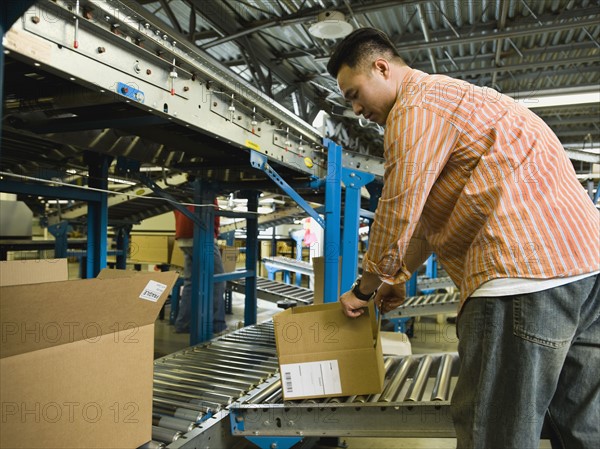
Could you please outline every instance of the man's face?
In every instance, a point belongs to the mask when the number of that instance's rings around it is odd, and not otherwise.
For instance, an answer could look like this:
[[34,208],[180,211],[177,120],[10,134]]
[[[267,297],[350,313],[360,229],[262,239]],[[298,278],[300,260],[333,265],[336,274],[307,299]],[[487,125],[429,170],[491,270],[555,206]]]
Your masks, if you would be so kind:
[[389,74],[389,66],[385,67],[380,62],[384,60],[379,60],[367,67],[362,67],[358,66],[353,69],[344,63],[338,73],[337,79],[340,90],[345,99],[351,103],[353,111],[356,115],[362,115],[367,119],[377,123],[381,125],[385,125],[389,113],[394,104],[396,96],[396,92],[392,84]]

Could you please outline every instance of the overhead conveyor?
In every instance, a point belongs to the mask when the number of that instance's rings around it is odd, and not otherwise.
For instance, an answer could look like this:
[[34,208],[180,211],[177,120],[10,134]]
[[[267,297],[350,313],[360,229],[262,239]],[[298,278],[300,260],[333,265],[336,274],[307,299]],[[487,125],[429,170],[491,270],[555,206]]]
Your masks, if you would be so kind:
[[226,447],[234,448],[246,436],[261,447],[272,447],[273,438],[287,437],[301,439],[307,437],[340,436],[413,437],[454,437],[454,432],[449,411],[449,402],[458,372],[458,356],[453,353],[385,357],[385,382],[382,394],[284,402],[278,370],[272,320],[236,331],[202,345],[191,347],[155,361],[154,390],[153,402],[155,421],[153,437],[156,445],[163,442],[169,448]]

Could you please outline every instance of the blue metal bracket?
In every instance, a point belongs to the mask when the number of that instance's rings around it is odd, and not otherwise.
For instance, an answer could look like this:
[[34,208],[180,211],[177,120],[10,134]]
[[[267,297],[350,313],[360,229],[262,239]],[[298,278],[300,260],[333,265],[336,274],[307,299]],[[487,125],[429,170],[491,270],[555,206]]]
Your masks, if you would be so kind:
[[252,167],[256,168],[264,172],[289,196],[322,227],[325,228],[325,222],[309,204],[269,165],[267,157],[262,154],[252,150],[250,150],[250,159]]
[[434,253],[429,256],[429,257],[426,262],[426,276],[430,278],[437,278],[437,267],[438,269],[437,257],[435,253]]
[[[256,437],[250,437],[248,436],[245,438],[262,449],[290,449],[301,441],[302,441],[302,437],[278,437],[274,436]],[[230,422],[232,435],[238,430],[243,431],[245,427],[244,424],[244,416],[235,409],[230,409]]]
[[264,437],[246,437],[246,439],[253,443],[262,449],[270,449],[274,448],[279,449],[290,449],[303,439],[299,437]]
[[118,82],[116,88],[116,92],[121,95],[132,100],[143,104],[145,100],[145,94],[140,90],[132,83],[126,84],[122,82]]
[[149,177],[143,174],[137,174],[138,178],[141,182],[152,190],[156,194],[170,202],[172,207],[177,210],[183,214],[197,225],[201,227],[202,229],[206,229],[206,224],[201,221],[198,216],[193,213],[185,207],[179,204],[179,201],[174,197],[165,191],[159,186]]
[[412,275],[410,279],[406,282],[406,296],[409,297],[416,296],[417,294],[417,271],[415,271]]
[[345,186],[345,200],[342,251],[342,275],[340,288],[342,292],[349,290],[357,276],[358,272],[358,236],[359,220],[361,212],[361,188],[374,180],[375,176],[372,174],[352,169],[342,168],[342,180]]
[[[290,235],[296,243],[296,259],[302,262],[302,256],[303,244],[304,234],[302,230],[298,230],[290,232]],[[295,283],[297,286],[301,286],[302,274],[296,271]]]
[[67,258],[68,241],[68,233],[69,225],[68,221],[61,221],[61,222],[48,226],[48,230],[55,238],[55,258]]

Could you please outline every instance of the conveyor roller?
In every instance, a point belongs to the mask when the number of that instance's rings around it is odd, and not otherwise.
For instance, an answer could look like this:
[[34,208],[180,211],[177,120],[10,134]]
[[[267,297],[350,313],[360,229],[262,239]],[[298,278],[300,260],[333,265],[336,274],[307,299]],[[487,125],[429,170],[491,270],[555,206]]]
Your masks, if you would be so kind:
[[[155,361],[155,390],[154,401],[155,425],[154,440],[168,444],[168,448],[215,447],[234,447],[245,435],[284,436],[323,436],[454,437],[454,432],[449,412],[449,401],[458,371],[458,356],[454,353],[386,357],[384,363],[386,375],[382,394],[283,402],[275,346],[272,321],[235,331],[210,342],[183,350]],[[188,425],[191,431],[178,435]]]

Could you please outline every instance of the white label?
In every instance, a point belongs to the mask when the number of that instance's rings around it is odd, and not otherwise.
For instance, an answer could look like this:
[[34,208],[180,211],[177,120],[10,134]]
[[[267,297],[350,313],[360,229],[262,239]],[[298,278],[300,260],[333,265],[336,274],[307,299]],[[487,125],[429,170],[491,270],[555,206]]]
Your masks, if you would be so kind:
[[157,302],[160,297],[167,287],[167,285],[151,280],[150,280],[142,292],[138,297],[142,299],[147,300],[154,302]]
[[342,393],[339,369],[337,360],[328,360],[324,361],[312,362],[281,365],[280,370],[286,399],[308,396],[333,395]]

